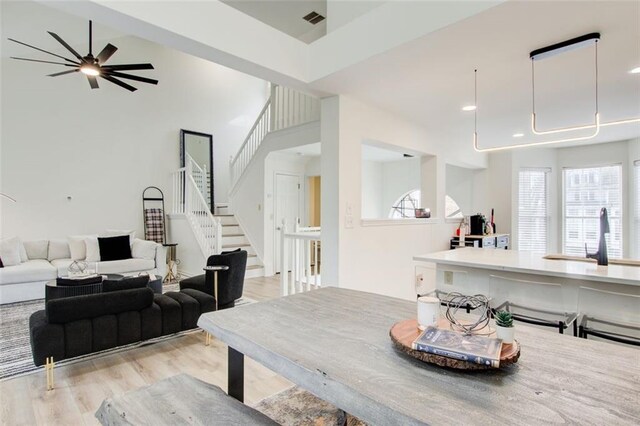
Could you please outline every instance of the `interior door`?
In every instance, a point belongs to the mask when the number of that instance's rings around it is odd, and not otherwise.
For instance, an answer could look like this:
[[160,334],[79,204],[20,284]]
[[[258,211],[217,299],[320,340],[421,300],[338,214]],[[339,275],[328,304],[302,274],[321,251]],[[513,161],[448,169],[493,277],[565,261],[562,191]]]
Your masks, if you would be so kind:
[[276,273],[280,272],[280,250],[282,222],[286,219],[287,229],[291,232],[296,222],[300,217],[300,179],[298,175],[283,174],[277,173],[275,177],[274,218],[274,268]]

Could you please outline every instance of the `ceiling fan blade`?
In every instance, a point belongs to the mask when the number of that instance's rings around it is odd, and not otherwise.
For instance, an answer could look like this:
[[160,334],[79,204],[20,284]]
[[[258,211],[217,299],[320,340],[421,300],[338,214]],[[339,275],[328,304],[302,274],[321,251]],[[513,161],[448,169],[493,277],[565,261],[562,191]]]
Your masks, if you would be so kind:
[[69,67],[76,67],[80,64],[72,64],[56,62],[41,60],[25,58],[15,57],[11,57],[11,59],[21,60],[28,61],[53,64],[61,65]]
[[64,57],[60,55],[56,54],[28,44],[11,38],[8,38],[10,41],[23,45],[50,55],[52,55],[65,60],[74,64],[79,65],[79,63],[72,60]]
[[103,70],[104,73],[111,76],[116,77],[133,80],[142,82],[156,85],[158,84],[158,80],[148,78],[144,77],[127,74],[108,70]]
[[103,69],[123,71],[126,70],[139,70],[154,69],[153,65],[149,63],[144,63],[146,64],[133,64],[111,65],[106,65],[102,67]]
[[99,87],[96,76],[91,76],[87,75],[87,78],[92,89],[98,89]]
[[118,80],[117,79],[110,76],[108,75],[102,74],[99,76],[107,80],[128,90],[132,92],[137,90],[138,89],[128,84]]
[[97,59],[99,64],[102,64],[106,62],[118,49],[117,47],[111,44],[107,44],[103,49],[98,55],[96,58]]
[[82,62],[83,60],[82,56],[77,52],[59,36],[56,34],[50,31],[47,32],[53,37],[68,50],[79,60]]
[[47,75],[50,77],[55,77],[67,74],[74,73],[79,71],[79,69],[73,69],[75,70],[70,70],[56,73]]

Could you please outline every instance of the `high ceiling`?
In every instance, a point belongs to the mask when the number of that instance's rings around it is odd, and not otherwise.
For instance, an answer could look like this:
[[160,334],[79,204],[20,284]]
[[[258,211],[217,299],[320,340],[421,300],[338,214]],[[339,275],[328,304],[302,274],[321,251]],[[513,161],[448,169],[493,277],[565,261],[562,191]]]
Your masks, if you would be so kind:
[[309,43],[326,34],[326,19],[315,25],[303,20],[303,17],[313,11],[317,12],[326,18],[327,14],[327,0],[298,0],[294,1],[288,0],[221,0],[222,2],[291,36],[302,40]]
[[[598,45],[599,65],[599,109],[602,122],[640,116],[640,74],[629,74],[632,68],[640,66],[640,2],[623,1],[567,2],[511,1],[337,72],[311,84],[316,89],[353,96],[421,124],[444,143],[468,140],[471,145],[474,122],[473,112],[462,112],[461,107],[474,103],[474,69],[478,68],[478,124],[479,144],[482,148],[545,140],[555,136],[533,136],[530,127],[532,89],[529,51],[591,32],[601,32],[602,38]],[[546,129],[594,123],[594,47],[587,47],[536,62],[536,97],[539,128]],[[589,142],[603,142],[640,137],[640,123],[601,128],[599,135]],[[524,133],[524,137],[513,139],[514,133]]]

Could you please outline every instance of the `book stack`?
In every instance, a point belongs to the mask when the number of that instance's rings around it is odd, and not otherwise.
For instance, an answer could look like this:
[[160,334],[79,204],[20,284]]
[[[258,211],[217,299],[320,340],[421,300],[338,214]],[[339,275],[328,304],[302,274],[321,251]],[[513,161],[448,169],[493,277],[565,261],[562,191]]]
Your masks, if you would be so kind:
[[412,344],[413,349],[419,351],[455,359],[479,364],[497,368],[500,366],[500,357],[502,349],[502,340],[485,336],[471,335],[466,335],[462,333],[438,328],[432,326],[425,329]]

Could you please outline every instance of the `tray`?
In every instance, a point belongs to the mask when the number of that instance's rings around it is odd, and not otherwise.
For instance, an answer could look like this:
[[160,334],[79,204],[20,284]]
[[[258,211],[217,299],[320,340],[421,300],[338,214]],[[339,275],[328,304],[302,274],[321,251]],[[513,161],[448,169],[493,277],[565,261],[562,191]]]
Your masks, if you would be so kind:
[[[418,336],[421,332],[418,328],[418,324],[416,319],[409,319],[397,323],[392,326],[389,334],[396,348],[410,356],[424,362],[435,364],[439,366],[465,370],[480,370],[495,369],[495,368],[483,365],[419,351],[412,350],[412,343]],[[503,344],[501,355],[500,367],[516,363],[520,355],[520,345],[515,339],[513,344]],[[450,329],[449,322],[445,319],[441,319],[438,325],[439,328]]]

